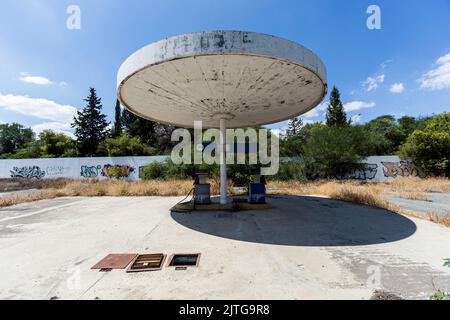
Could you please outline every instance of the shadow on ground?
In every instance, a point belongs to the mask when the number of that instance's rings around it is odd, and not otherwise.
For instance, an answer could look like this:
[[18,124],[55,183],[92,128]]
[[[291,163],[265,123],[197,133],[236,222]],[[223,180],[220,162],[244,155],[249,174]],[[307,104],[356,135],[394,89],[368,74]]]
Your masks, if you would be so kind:
[[211,235],[235,240],[267,244],[294,246],[353,246],[379,244],[397,241],[410,237],[416,232],[416,226],[414,222],[404,216],[381,209],[351,204],[339,201],[314,197],[298,196],[281,196],[269,199],[274,209],[263,211],[246,211],[230,213],[222,212],[200,212],[182,213],[172,212],[171,216],[176,222],[190,229]]

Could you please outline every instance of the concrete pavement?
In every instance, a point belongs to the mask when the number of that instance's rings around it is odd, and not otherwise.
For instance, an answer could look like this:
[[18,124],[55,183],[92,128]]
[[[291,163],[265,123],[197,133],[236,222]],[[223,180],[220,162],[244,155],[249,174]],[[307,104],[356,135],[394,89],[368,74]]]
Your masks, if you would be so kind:
[[[0,209],[0,299],[262,299],[369,299],[377,288],[411,299],[428,299],[436,290],[450,291],[450,268],[443,267],[443,259],[450,258],[450,229],[430,222],[405,217],[382,210],[313,197],[282,197],[271,198],[274,208],[270,210],[233,213],[204,212],[198,213],[170,213],[169,209],[182,198],[151,197],[133,198],[60,198]],[[109,253],[135,253],[202,253],[200,267],[182,271],[166,268],[157,272],[128,274],[120,269],[105,273],[89,269],[97,262]]]

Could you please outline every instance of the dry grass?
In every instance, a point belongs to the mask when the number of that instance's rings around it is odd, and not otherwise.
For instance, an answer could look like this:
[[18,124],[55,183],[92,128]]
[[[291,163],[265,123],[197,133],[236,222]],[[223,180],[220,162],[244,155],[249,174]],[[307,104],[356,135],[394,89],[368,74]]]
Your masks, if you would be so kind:
[[334,199],[381,208],[394,212],[419,218],[424,219],[450,227],[450,212],[442,217],[434,213],[430,213],[425,216],[402,208],[387,201],[382,195],[394,193],[399,193],[401,197],[413,200],[429,200],[425,193],[435,192],[442,193],[450,193],[450,180],[442,178],[431,178],[427,179],[411,178],[400,178],[388,183],[363,183],[352,181],[323,181],[305,184],[294,182],[270,182],[268,188],[273,190],[273,194],[302,195],[316,195],[325,196]]
[[403,192],[399,194],[399,197],[404,199],[411,200],[430,201],[430,199],[426,194],[418,192]]
[[[417,200],[427,200],[425,193],[431,192],[450,193],[450,180],[442,178],[419,179],[415,178],[401,178],[388,183],[364,183],[353,181],[321,181],[309,183],[302,183],[295,181],[270,181],[267,186],[270,194],[297,195],[316,195],[363,205],[381,208],[402,214],[424,218],[424,216],[404,210],[386,200],[383,195],[397,192],[402,198]],[[12,196],[0,198],[0,208],[21,203],[66,196],[82,196],[86,197],[105,196],[186,196],[193,188],[192,181],[188,180],[158,181],[147,181],[133,182],[117,180],[109,180],[103,181],[95,180],[70,180],[59,179],[55,180],[17,180],[13,181],[15,188],[22,189],[41,189],[40,193],[18,196]],[[428,220],[450,226],[450,213],[441,218],[436,214],[429,214]],[[211,181],[211,194],[219,194],[219,184],[215,181]],[[0,185],[5,182],[0,180]]]

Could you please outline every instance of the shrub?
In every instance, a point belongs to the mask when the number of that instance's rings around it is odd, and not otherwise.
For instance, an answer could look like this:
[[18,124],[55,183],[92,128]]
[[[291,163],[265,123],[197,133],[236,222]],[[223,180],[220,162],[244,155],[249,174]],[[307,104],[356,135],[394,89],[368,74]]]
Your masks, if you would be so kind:
[[428,121],[424,129],[414,131],[408,138],[406,142],[401,149],[401,155],[405,158],[409,158],[413,160],[415,164],[427,174],[443,176],[450,176],[450,113],[444,113]]
[[163,179],[164,175],[164,163],[158,162],[152,162],[144,167],[142,173],[141,178],[144,180],[152,180]]
[[268,177],[269,180],[277,180],[288,181],[292,180],[297,181],[304,182],[306,181],[305,170],[305,164],[303,161],[295,160],[290,162],[280,163],[279,171],[277,175]]
[[362,158],[361,144],[363,146],[364,132],[361,127],[349,126],[334,126],[330,127],[322,126],[316,126],[311,131],[311,135],[304,146],[305,154],[304,158],[307,177],[311,179],[334,178],[344,175],[351,170],[362,168],[360,162]]

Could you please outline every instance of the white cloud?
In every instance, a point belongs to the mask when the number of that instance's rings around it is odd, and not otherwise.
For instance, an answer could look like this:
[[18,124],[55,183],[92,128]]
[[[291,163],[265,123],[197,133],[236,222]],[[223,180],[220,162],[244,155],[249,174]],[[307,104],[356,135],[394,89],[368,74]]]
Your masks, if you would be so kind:
[[34,132],[38,135],[43,131],[46,130],[51,130],[55,132],[58,132],[63,133],[73,138],[75,138],[74,134],[70,131],[71,129],[71,125],[70,123],[50,122],[46,122],[40,124],[34,125],[31,127]]
[[309,119],[323,116],[324,111],[327,110],[328,106],[328,103],[321,103],[320,105],[301,116],[302,118]]
[[385,79],[385,75],[383,74],[381,74],[381,75],[373,77],[368,77],[362,84],[363,88],[368,92],[376,90],[379,86],[379,85],[383,83]]
[[352,123],[356,123],[357,124],[361,122],[362,116],[361,114],[356,114],[358,115],[353,115],[355,116],[351,117]]
[[41,119],[62,123],[71,123],[75,114],[76,116],[77,109],[69,105],[62,105],[50,100],[38,98],[31,98],[27,96],[18,96],[9,94],[7,95],[0,94],[0,108],[4,108],[6,110]]
[[436,62],[435,68],[430,70],[425,74],[422,77],[419,81],[421,84],[421,88],[425,89],[438,90],[444,89],[450,87],[450,53],[440,57]]
[[22,72],[20,77],[19,80],[26,83],[38,85],[51,85],[53,82],[48,79],[44,77],[38,76],[33,76],[26,73]]
[[359,110],[363,109],[372,108],[376,106],[376,104],[377,103],[373,102],[354,101],[344,104],[344,108],[346,112],[350,112]]
[[405,88],[403,83],[395,83],[391,86],[390,91],[392,93],[400,93],[404,92]]

